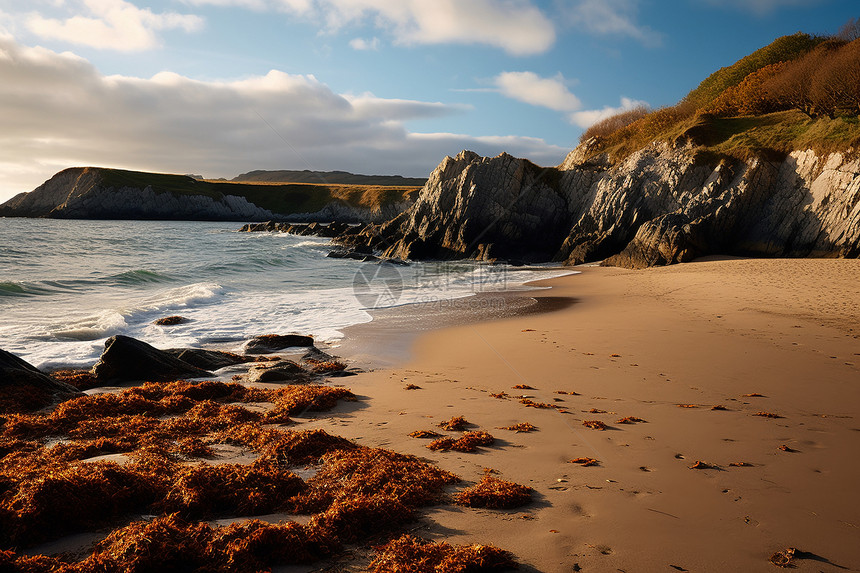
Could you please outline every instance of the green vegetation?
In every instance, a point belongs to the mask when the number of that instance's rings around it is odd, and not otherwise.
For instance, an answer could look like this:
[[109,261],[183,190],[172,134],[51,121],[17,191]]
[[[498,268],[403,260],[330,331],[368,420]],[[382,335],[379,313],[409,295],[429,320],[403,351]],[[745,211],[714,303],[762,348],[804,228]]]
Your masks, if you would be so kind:
[[414,199],[421,187],[413,186],[339,185],[288,183],[249,183],[214,181],[202,181],[183,175],[160,174],[112,169],[100,169],[103,185],[119,188],[123,187],[142,188],[149,186],[157,193],[167,192],[176,195],[204,195],[220,201],[226,194],[243,197],[258,206],[280,214],[316,212],[331,202],[340,202],[354,207],[375,209],[401,201]]
[[793,35],[780,37],[770,44],[743,58],[734,64],[720,69],[712,74],[686,96],[684,101],[698,108],[703,108],[709,104],[727,89],[738,84],[748,75],[766,66],[780,62],[793,60],[805,54],[821,43],[825,39],[798,32]]
[[644,109],[629,110],[593,125],[581,137],[581,142],[590,141],[590,156],[607,153],[611,161],[617,162],[655,141],[694,144],[698,156],[712,160],[727,158],[748,159],[752,157],[775,159],[797,149],[813,149],[821,154],[859,148],[860,138],[860,40],[854,38],[854,31],[860,32],[859,24],[844,27],[837,38],[819,38],[800,33],[783,37],[735,63],[712,74],[677,105],[652,111]]

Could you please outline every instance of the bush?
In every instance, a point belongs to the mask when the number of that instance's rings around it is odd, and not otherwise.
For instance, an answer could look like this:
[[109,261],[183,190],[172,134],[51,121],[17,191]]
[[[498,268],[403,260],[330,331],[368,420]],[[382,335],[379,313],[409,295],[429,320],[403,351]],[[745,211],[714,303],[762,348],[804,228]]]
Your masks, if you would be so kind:
[[750,74],[766,66],[780,62],[795,60],[808,52],[825,40],[822,38],[814,37],[804,33],[797,33],[793,35],[780,37],[770,44],[743,58],[730,66],[722,68],[709,76],[695,89],[688,94],[684,101],[699,109],[707,107],[728,88],[737,85]]
[[605,138],[610,136],[619,130],[644,117],[649,113],[649,109],[643,105],[617,114],[597,122],[588,128],[580,137],[580,142],[584,142],[594,137]]

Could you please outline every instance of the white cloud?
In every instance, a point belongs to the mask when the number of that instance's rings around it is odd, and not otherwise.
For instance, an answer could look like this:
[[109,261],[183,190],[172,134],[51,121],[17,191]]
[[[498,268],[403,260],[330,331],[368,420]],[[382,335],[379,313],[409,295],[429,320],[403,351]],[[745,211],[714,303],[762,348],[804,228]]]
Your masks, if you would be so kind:
[[629,111],[638,107],[648,107],[647,102],[621,97],[621,106],[617,107],[606,106],[598,110],[585,110],[572,113],[568,116],[571,123],[580,127],[586,129],[597,122],[625,111]]
[[723,8],[727,7],[750,12],[760,16],[768,15],[782,8],[803,7],[810,7],[821,3],[821,0],[705,0],[707,3],[717,7]]
[[640,0],[577,0],[565,8],[567,18],[572,24],[586,28],[589,32],[602,35],[626,36],[637,40],[648,46],[659,45],[661,41],[661,37],[659,33],[646,26],[637,23],[637,16]]
[[493,46],[515,55],[527,55],[545,53],[555,43],[555,29],[551,20],[529,0],[263,0],[187,0],[194,4],[233,5],[278,10],[316,20],[329,31],[334,32],[346,27],[368,23],[391,34],[396,44],[403,45],[462,44],[479,44]]
[[350,47],[358,51],[378,51],[380,44],[378,37],[374,37],[369,40],[362,38],[355,38],[349,42]]
[[552,78],[543,78],[532,72],[504,72],[495,77],[493,81],[500,92],[507,97],[529,104],[557,111],[573,111],[580,108],[581,104],[578,98],[566,88],[564,77],[560,73]]
[[202,173],[211,177],[229,177],[253,169],[339,169],[362,172],[427,175],[445,155],[453,155],[466,148],[488,156],[507,151],[545,165],[560,163],[568,150],[534,138],[512,136],[484,137],[443,133],[409,133],[402,122],[461,112],[465,108],[434,102],[383,99],[370,95],[340,96],[312,75],[293,75],[278,71],[237,81],[199,81],[166,71],[148,79],[100,74],[91,63],[73,54],[20,46],[12,37],[0,35],[0,128],[0,201],[18,192],[32,189],[62,168],[78,165],[97,165],[176,173]]
[[75,15],[65,19],[46,18],[35,12],[26,17],[25,24],[30,31],[43,38],[62,40],[91,47],[129,52],[151,49],[159,45],[158,30],[181,29],[187,32],[192,32],[201,28],[204,22],[200,17],[172,12],[154,13],[148,8],[141,9],[130,3],[123,0],[83,0],[74,4],[71,9],[82,9],[87,12],[87,16]]

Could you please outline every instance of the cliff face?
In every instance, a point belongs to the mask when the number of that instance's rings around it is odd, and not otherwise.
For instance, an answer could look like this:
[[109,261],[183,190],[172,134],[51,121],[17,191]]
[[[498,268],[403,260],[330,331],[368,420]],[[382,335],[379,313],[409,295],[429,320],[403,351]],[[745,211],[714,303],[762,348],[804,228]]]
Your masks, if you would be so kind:
[[258,207],[242,197],[224,195],[218,198],[202,195],[176,194],[167,191],[157,192],[150,186],[142,187],[117,187],[105,185],[101,170],[94,168],[71,168],[60,172],[30,193],[21,194],[0,206],[0,215],[32,217],[104,219],[166,219],[189,220],[264,220],[274,218],[273,212]]
[[468,151],[444,160],[433,172],[414,205],[398,218],[339,239],[346,245],[375,247],[387,256],[406,258],[501,258],[534,261],[556,260],[571,264],[604,259],[609,264],[635,268],[686,261],[698,256],[717,254],[794,257],[818,256],[857,257],[860,253],[860,162],[838,153],[822,158],[811,151],[792,152],[783,162],[752,161],[724,161],[715,166],[696,158],[691,147],[654,143],[613,167],[604,156],[585,161],[591,141],[574,150],[558,168],[542,169],[526,161],[504,154],[488,160]]
[[[134,172],[119,172],[112,170],[86,167],[65,169],[30,193],[23,193],[0,205],[0,216],[96,219],[141,219],[255,221],[279,220],[309,222],[379,222],[395,217],[411,205],[411,201],[389,201],[355,205],[330,196],[328,189],[308,185],[303,188],[217,183],[197,181],[190,177]],[[309,205],[316,210],[307,212],[300,207]]]

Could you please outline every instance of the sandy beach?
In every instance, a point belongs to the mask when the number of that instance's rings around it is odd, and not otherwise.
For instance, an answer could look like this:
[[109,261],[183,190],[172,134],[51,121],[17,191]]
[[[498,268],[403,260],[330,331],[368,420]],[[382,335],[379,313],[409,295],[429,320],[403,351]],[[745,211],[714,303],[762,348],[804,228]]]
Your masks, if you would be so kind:
[[[797,549],[792,565],[802,571],[839,571],[860,569],[860,498],[856,489],[860,474],[860,260],[750,260],[710,260],[638,271],[584,265],[578,274],[551,280],[534,297],[570,298],[573,304],[551,312],[445,328],[420,335],[404,364],[350,378],[347,385],[361,398],[358,404],[303,423],[303,428],[321,427],[359,443],[424,457],[473,484],[491,467],[502,478],[535,488],[536,502],[519,510],[495,511],[443,505],[429,509],[411,530],[417,536],[456,543],[493,543],[514,553],[525,571],[773,571],[770,555],[790,547]],[[458,415],[496,436],[497,444],[471,453],[429,451],[426,440],[408,437],[410,431],[436,429],[437,423]],[[522,422],[532,423],[538,431],[519,433],[499,428]],[[525,407],[519,400],[521,396],[563,409]],[[596,459],[598,464],[584,467],[569,461],[580,456]],[[603,432],[582,426],[589,419],[606,423]],[[371,333],[374,325],[353,328],[350,337]],[[618,423],[624,417],[640,418],[642,422]]]
[[[315,378],[292,362],[297,378],[252,381],[246,363],[219,371],[219,382],[192,381],[96,389],[49,412],[8,417],[4,425],[6,473],[24,510],[5,515],[7,544],[22,543],[28,570],[90,571],[95,564],[193,570],[204,564],[289,573],[415,570],[410,556],[385,565],[379,546],[406,533],[421,539],[454,544],[467,552],[507,550],[526,572],[614,571],[773,571],[775,554],[800,572],[860,570],[860,423],[860,261],[714,259],[639,271],[589,265],[575,268],[578,273],[535,283],[549,288],[522,293],[501,293],[377,312],[373,322],[347,329],[342,345],[328,349],[347,362],[302,361],[306,368],[325,368]],[[474,508],[460,497],[487,474],[533,489],[531,502],[508,510]],[[470,422],[465,429],[489,432],[496,440],[471,452],[427,449],[431,439],[409,436],[419,430],[458,439],[462,432],[441,430],[439,424],[460,415]],[[290,362],[264,357],[250,369],[290,369]],[[43,479],[83,497],[53,495]],[[100,498],[125,500],[102,508]],[[141,485],[132,490],[114,475]],[[356,376],[336,377],[347,366]],[[475,431],[472,440],[492,441]]]

